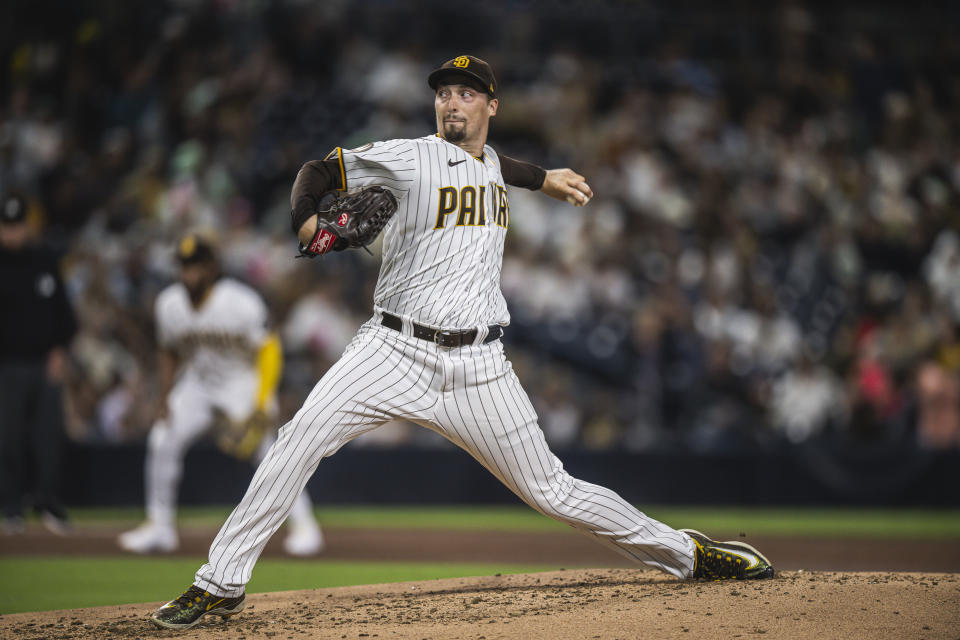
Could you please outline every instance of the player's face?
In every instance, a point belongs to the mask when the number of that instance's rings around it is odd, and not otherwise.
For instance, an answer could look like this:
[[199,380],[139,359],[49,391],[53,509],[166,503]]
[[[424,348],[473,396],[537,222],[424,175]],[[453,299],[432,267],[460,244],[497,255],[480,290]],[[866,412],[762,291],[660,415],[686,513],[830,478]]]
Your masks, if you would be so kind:
[[203,262],[199,263],[185,264],[181,266],[181,281],[187,290],[192,302],[195,304],[202,302],[210,288],[216,280],[216,266],[211,263]]
[[458,84],[438,86],[435,101],[438,133],[446,140],[455,144],[480,140],[485,142],[490,118],[496,114],[498,102],[496,99],[489,99],[488,95],[468,85]]

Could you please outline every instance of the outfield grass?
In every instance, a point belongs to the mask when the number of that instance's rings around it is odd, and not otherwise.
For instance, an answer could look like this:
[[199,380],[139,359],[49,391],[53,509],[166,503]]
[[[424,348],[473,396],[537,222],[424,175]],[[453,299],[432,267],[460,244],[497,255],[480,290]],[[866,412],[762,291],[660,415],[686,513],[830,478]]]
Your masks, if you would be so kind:
[[[0,557],[0,614],[170,600],[188,587],[194,573],[205,560],[201,558],[85,557]],[[348,562],[316,560],[312,561],[272,559],[258,561],[247,591],[253,593],[446,578],[555,570],[557,567],[464,563],[450,564],[432,563]]]
[[[799,508],[677,507],[651,505],[639,507],[647,514],[674,527],[695,528],[716,535],[745,532],[753,536],[795,536],[932,539],[960,539],[960,510]],[[321,507],[315,510],[323,526],[338,528],[388,528],[510,531],[564,531],[566,527],[521,505],[513,506],[461,506],[413,507],[395,506]],[[142,509],[77,509],[72,513],[80,525],[133,525],[143,517]],[[180,526],[219,526],[230,512],[231,507],[187,507],[180,510]]]

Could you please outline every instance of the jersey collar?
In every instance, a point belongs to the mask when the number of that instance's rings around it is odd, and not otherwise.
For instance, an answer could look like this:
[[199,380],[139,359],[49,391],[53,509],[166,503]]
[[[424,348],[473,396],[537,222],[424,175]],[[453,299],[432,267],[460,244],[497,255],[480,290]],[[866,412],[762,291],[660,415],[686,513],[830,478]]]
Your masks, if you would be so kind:
[[[463,152],[463,149],[452,143],[448,141],[437,133],[433,134],[440,140],[445,143],[455,147]],[[485,161],[485,153],[482,151],[480,156],[470,156],[482,163]]]

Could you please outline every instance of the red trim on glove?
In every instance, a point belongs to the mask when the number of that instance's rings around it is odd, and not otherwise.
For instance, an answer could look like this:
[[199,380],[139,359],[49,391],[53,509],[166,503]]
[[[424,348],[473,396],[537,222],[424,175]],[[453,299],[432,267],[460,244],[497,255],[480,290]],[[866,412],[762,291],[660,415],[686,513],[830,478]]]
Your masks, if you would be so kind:
[[309,252],[315,255],[322,255],[330,251],[338,238],[336,234],[330,232],[325,229],[319,228],[307,248]]

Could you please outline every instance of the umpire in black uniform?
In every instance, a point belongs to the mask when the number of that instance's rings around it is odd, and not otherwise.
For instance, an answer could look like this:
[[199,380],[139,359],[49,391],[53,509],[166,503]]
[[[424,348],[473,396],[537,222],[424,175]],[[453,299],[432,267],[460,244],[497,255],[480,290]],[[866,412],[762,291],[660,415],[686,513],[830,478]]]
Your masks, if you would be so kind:
[[32,504],[49,530],[61,534],[68,533],[68,520],[59,497],[60,467],[64,434],[61,383],[66,361],[66,349],[76,330],[75,317],[65,293],[60,273],[59,256],[33,239],[27,219],[27,201],[19,195],[7,194],[0,203],[0,497],[4,514],[3,529],[7,534],[25,531],[23,515],[26,471],[33,468]]

